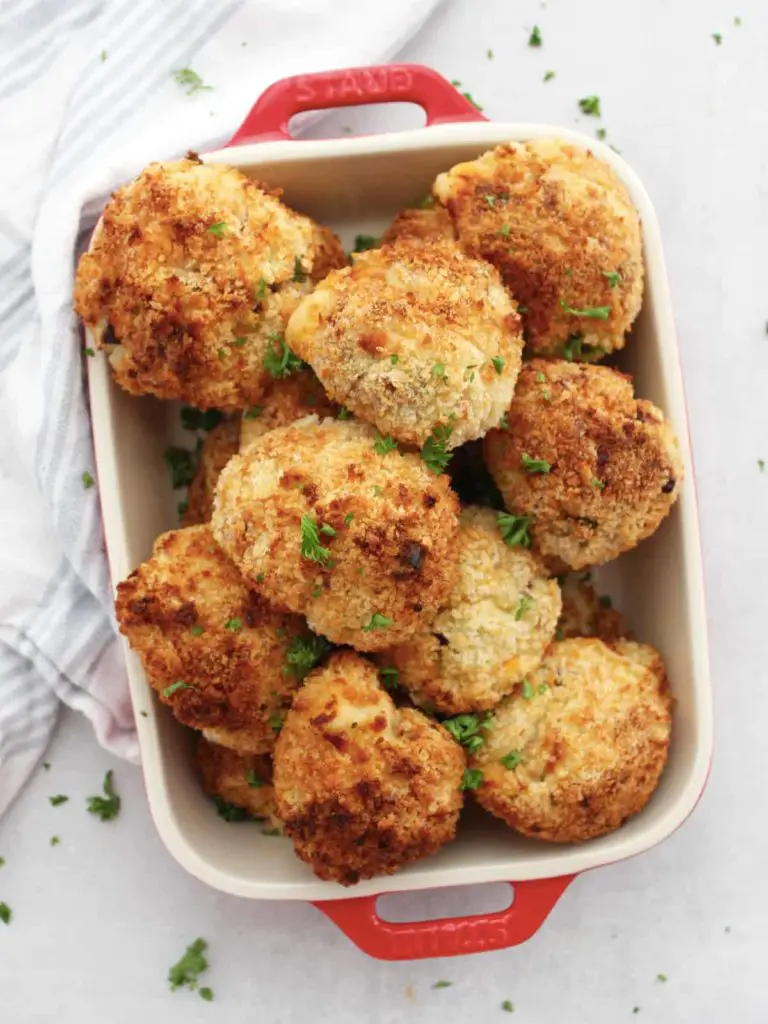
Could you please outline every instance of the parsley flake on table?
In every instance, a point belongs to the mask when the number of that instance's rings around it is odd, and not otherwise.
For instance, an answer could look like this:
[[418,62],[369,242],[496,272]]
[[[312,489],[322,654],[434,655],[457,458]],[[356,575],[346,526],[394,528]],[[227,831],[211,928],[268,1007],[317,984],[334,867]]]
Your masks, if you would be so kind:
[[223,237],[227,231],[227,223],[223,221],[219,221],[210,225],[207,229],[208,232],[219,238]]
[[520,621],[533,604],[533,600],[532,596],[528,594],[521,595],[514,617],[516,621]]
[[764,459],[758,459],[757,461],[757,465],[760,472],[764,472],[766,463]]
[[113,820],[118,816],[121,806],[121,799],[113,789],[113,770],[108,770],[105,775],[102,788],[105,796],[92,796],[87,798],[87,808],[88,812],[97,816],[103,822]]
[[268,348],[263,361],[264,369],[275,379],[283,379],[304,368],[306,364],[287,346],[284,336],[278,332],[273,332],[268,335]]
[[656,977],[657,981],[664,983],[668,981],[668,977],[666,974],[662,973],[658,973]]
[[583,318],[597,319],[602,320],[608,320],[611,312],[611,306],[602,306],[588,307],[581,309],[577,309],[571,306],[561,299],[559,304],[563,310],[571,315]]
[[600,100],[598,96],[594,95],[592,96],[584,97],[577,102],[582,112],[587,115],[601,117]]
[[374,444],[374,451],[378,454],[383,456],[397,449],[398,446],[396,441],[389,435],[381,436],[380,434]]
[[452,986],[453,982],[446,980],[438,980],[430,987],[434,990],[444,989]]
[[382,238],[366,234],[359,234],[355,236],[353,252],[361,252],[370,250],[379,247]]
[[513,750],[499,760],[505,769],[510,770],[515,770],[518,765],[524,763],[524,758],[520,751]]
[[546,82],[550,81],[556,77],[556,72],[553,70],[547,70],[543,77],[543,81]]
[[521,466],[530,474],[548,474],[551,469],[551,465],[547,460],[533,458],[524,452],[521,456]]
[[603,141],[607,138],[607,131],[604,127],[600,127],[596,129],[596,136],[598,140]]
[[45,761],[42,763],[42,767],[46,770],[50,770],[51,766],[51,762]]
[[52,806],[56,807],[68,802],[69,798],[68,796],[61,794],[57,794],[57,795],[49,797],[49,801]]
[[514,1005],[508,998],[501,1003],[501,1009],[506,1012],[510,1013],[514,1012]]
[[491,357],[491,361],[498,375],[502,374],[505,364],[505,360],[499,356]]
[[492,49],[488,49],[486,52],[486,56],[488,60],[490,60],[494,59],[494,53]]
[[207,948],[207,942],[200,937],[186,948],[184,955],[169,969],[168,979],[172,992],[184,986],[194,990],[197,986],[198,976],[208,968],[208,963],[204,954]]
[[184,689],[190,689],[195,687],[182,680],[177,680],[162,691],[163,696],[167,698],[171,696],[178,691]]
[[173,71],[171,73],[176,82],[183,87],[187,87],[187,95],[191,95],[198,91],[211,91],[213,87],[206,85],[200,75],[190,68],[182,68]]
[[330,550],[321,545],[318,525],[309,515],[303,514],[301,518],[301,556],[322,565],[327,565],[331,557]]
[[209,986],[199,988],[199,994],[202,999],[206,1001],[213,1001],[214,997],[213,991]]
[[462,791],[476,790],[484,782],[484,776],[482,771],[478,769],[465,769],[463,775],[459,788]]
[[50,838],[50,846],[52,847],[56,846],[60,844],[60,837],[55,835]]
[[323,660],[332,651],[332,644],[324,637],[313,633],[306,636],[296,636],[289,645],[285,655],[285,671],[292,673],[296,680],[301,682],[311,670]]
[[96,354],[94,349],[87,346],[84,350],[86,356],[91,357],[95,357],[95,353]]
[[542,37],[540,29],[537,25],[534,25],[530,33],[528,43],[529,47],[541,47],[542,43]]
[[722,44],[723,37],[721,33],[712,33],[712,38],[718,47]]
[[4,924],[9,925],[11,921],[12,917],[12,911],[8,904],[4,902],[0,902],[0,919]]
[[469,92],[460,90],[462,83],[458,80],[451,80],[451,84],[460,91],[462,96],[478,110],[482,111],[484,107],[477,103]]
[[6,862],[4,857],[0,856],[0,868],[4,866]]
[[380,613],[377,612],[372,614],[371,618],[368,623],[362,626],[362,632],[370,632],[374,630],[387,628],[393,624],[393,620],[390,618]]
[[100,54],[100,59],[103,64],[106,60],[108,55],[107,51],[103,49]]
[[89,471],[84,471],[81,476],[81,478],[84,489],[89,489],[93,487],[95,483],[94,479]]
[[529,531],[530,517],[526,516],[518,516],[508,513],[499,513],[497,519],[502,539],[508,547],[517,547],[530,548],[532,543]]
[[427,439],[421,449],[421,457],[431,472],[435,475],[440,475],[447,467],[452,457],[452,453],[447,450],[447,443],[452,433],[452,427],[439,425]]

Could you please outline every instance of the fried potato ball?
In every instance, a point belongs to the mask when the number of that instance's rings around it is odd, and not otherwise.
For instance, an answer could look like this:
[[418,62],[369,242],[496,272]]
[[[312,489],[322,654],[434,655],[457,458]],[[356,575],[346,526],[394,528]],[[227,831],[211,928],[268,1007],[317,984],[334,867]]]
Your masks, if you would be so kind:
[[474,507],[462,511],[459,538],[459,577],[446,602],[427,631],[418,632],[406,642],[380,655],[381,663],[398,669],[398,681],[410,694],[416,703],[449,715],[491,709],[538,665],[554,636],[561,605],[558,583],[548,578],[534,556],[522,547],[509,547],[502,538],[496,511]]
[[475,795],[480,804],[521,834],[553,842],[573,842],[594,838],[616,829],[645,806],[656,787],[666,763],[671,729],[671,703],[662,658],[649,646],[619,642],[614,651],[600,640],[583,638],[554,643],[541,666],[529,676],[531,697],[515,694],[497,707],[491,727],[484,731],[485,743],[470,756],[470,768],[483,774]]
[[534,545],[546,556],[557,556],[573,569],[606,563],[654,533],[677,499],[683,472],[676,436],[661,411],[648,400],[635,399],[630,378],[613,369],[558,360],[533,360],[523,368],[507,418],[508,428],[490,431],[484,442],[485,460],[509,510],[529,518]]
[[349,644],[361,650],[377,650],[399,642],[429,622],[449,594],[457,573],[458,502],[444,476],[434,477],[418,455],[385,450],[373,429],[359,423],[310,417],[264,435],[228,463],[219,480],[212,522],[213,534],[252,585],[273,604],[305,615],[312,629],[338,644]]
[[229,418],[225,418],[209,431],[203,441],[196,469],[188,491],[187,506],[181,517],[181,525],[185,527],[206,523],[210,521],[216,484],[223,467],[239,449],[241,428],[239,413]]
[[413,709],[398,709],[379,684],[375,666],[352,651],[336,652],[325,667],[310,674],[287,716],[274,752],[274,783],[277,811],[299,857],[309,864],[318,877],[348,885],[372,876],[392,874],[408,863],[429,856],[454,837],[462,800],[460,789],[465,765],[463,752],[442,726]]
[[81,258],[76,277],[75,306],[99,347],[107,348],[117,382],[129,392],[185,401],[199,408],[240,409],[257,401],[268,380],[263,363],[271,340],[279,339],[300,298],[312,288],[312,276],[347,262],[340,244],[328,231],[283,205],[277,192],[249,179],[232,167],[201,163],[197,158],[149,165],[137,178],[111,196],[89,251]]
[[208,741],[203,735],[196,740],[195,763],[205,791],[221,805],[230,805],[245,811],[253,818],[269,820],[273,827],[280,825],[276,815],[271,759],[265,755],[243,754]]
[[598,638],[608,643],[628,636],[628,631],[624,617],[621,612],[612,607],[610,598],[605,595],[599,597],[591,581],[576,573],[568,573],[561,582],[562,610],[557,626],[557,639],[564,639],[582,637]]
[[357,254],[353,265],[331,273],[300,304],[289,323],[286,335],[289,346],[313,367],[329,395],[365,421],[405,444],[422,446],[438,427],[445,430],[448,449],[483,435],[497,423],[510,402],[520,365],[522,346],[519,317],[496,272],[488,263],[466,257],[454,243],[438,241],[387,246]]
[[381,245],[398,243],[404,241],[414,242],[440,240],[454,241],[455,237],[453,222],[448,211],[443,206],[435,205],[431,207],[407,209],[400,212],[381,238]]
[[288,656],[293,642],[307,633],[301,618],[273,610],[262,597],[249,590],[237,570],[215,542],[208,526],[200,525],[163,534],[156,540],[151,558],[138,567],[117,587],[116,612],[119,627],[141,659],[149,683],[181,723],[201,731],[208,740],[244,754],[261,754],[271,751],[283,716],[300,682]]
[[301,370],[283,379],[274,380],[258,404],[243,413],[240,431],[239,446],[241,451],[270,430],[289,425],[297,420],[313,414],[321,418],[338,415],[339,407],[329,400],[316,376],[309,370]]
[[459,243],[470,255],[487,259],[497,267],[512,295],[524,309],[525,337],[532,355],[561,355],[567,352],[592,360],[623,347],[626,333],[640,310],[643,290],[642,238],[639,217],[627,191],[611,167],[590,152],[558,139],[544,139],[501,145],[438,176],[432,190],[452,214]]

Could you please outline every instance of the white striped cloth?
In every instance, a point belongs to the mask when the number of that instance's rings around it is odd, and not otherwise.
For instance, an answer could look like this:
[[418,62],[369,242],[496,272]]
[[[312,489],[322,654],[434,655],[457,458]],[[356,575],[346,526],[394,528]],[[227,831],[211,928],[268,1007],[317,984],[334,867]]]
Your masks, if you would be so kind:
[[[0,123],[3,127],[0,173],[0,814],[5,810],[44,751],[56,721],[60,701],[87,714],[101,743],[123,757],[139,759],[132,714],[112,613],[111,589],[99,521],[98,487],[84,489],[82,472],[95,473],[81,357],[82,342],[70,308],[74,264],[109,191],[151,161],[223,145],[267,83],[290,74],[388,60],[421,25],[439,0],[390,0],[384,5],[351,0],[129,0],[0,0]],[[191,66],[213,88],[190,96],[172,79],[172,70]]]

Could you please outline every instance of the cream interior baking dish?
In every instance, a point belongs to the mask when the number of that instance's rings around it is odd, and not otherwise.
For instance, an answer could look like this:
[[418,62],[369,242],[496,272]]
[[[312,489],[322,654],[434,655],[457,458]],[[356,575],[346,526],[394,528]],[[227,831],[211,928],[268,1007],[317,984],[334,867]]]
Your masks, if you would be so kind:
[[[148,714],[137,718],[148,797],[156,825],[168,849],[184,868],[213,887],[239,896],[264,899],[342,900],[386,892],[492,881],[562,880],[590,868],[639,853],[667,837],[691,812],[705,784],[712,746],[711,700],[697,509],[680,366],[662,245],[654,210],[640,181],[621,157],[589,137],[550,125],[485,122],[449,85],[428,69],[406,66],[331,73],[280,82],[265,94],[229,148],[204,155],[208,162],[225,162],[284,190],[286,202],[336,230],[348,244],[357,232],[379,233],[397,211],[421,200],[436,174],[501,142],[556,135],[591,149],[612,166],[630,191],[643,221],[647,285],[643,309],[617,365],[634,376],[637,393],[665,409],[679,436],[688,476],[679,501],[658,533],[612,565],[599,582],[611,593],[639,638],[656,646],[666,658],[675,703],[672,751],[660,787],[647,808],[619,831],[583,845],[553,846],[524,839],[471,807],[462,820],[458,839],[436,855],[392,877],[373,879],[350,889],[315,879],[309,868],[294,857],[286,840],[265,837],[257,826],[229,824],[217,817],[191,769],[187,735],[153,697],[137,657],[125,647],[134,707]],[[178,406],[125,394],[111,381],[105,356],[88,361],[93,429],[105,530],[113,582],[119,581],[149,554],[156,535],[177,525],[178,494],[170,489],[163,453],[167,443],[192,443],[179,427]],[[303,109],[390,99],[414,99],[428,110],[427,128],[376,136],[314,141],[289,141],[282,132],[289,115]],[[269,140],[240,145],[241,137],[257,136]]]

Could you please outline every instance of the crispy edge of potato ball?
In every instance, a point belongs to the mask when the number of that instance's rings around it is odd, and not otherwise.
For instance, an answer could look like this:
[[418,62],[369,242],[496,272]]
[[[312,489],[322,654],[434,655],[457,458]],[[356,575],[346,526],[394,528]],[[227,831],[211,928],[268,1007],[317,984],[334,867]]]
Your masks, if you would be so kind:
[[406,642],[378,656],[381,663],[396,668],[399,682],[411,695],[415,702],[449,715],[491,709],[538,665],[554,636],[561,606],[559,584],[548,577],[533,555],[523,548],[507,546],[500,533],[496,511],[472,507],[462,510],[459,537],[459,576],[448,598],[427,631],[417,633]]
[[305,369],[294,373],[283,379],[275,380],[269,387],[259,404],[246,411],[242,416],[238,450],[243,451],[254,441],[275,428],[287,426],[300,419],[313,414],[321,418],[334,417],[339,413],[339,407],[329,400],[317,378],[311,370]]
[[195,765],[201,780],[204,791],[216,801],[218,806],[231,805],[244,811],[253,818],[267,820],[273,828],[280,826],[276,813],[271,760],[267,755],[242,754],[229,748],[212,743],[201,735],[197,739],[195,749]]
[[545,556],[557,556],[574,570],[608,562],[655,532],[677,499],[684,471],[675,434],[661,411],[649,401],[634,398],[631,378],[611,368],[554,360],[533,359],[523,367],[507,418],[507,429],[491,431],[484,440],[485,460],[510,512],[529,517],[534,546]]
[[331,233],[281,203],[279,190],[272,190],[228,166],[201,163],[197,158],[149,165],[137,178],[112,194],[88,252],[81,258],[76,277],[75,307],[99,346],[107,349],[117,383],[130,392],[186,401],[196,407],[230,411],[248,406],[258,398],[268,380],[264,365],[270,342],[282,334],[292,312],[320,272],[347,262],[340,244]]
[[214,535],[251,584],[273,604],[305,615],[311,628],[337,643],[369,651],[382,649],[405,638],[430,621],[451,591],[457,572],[458,502],[445,476],[433,476],[418,455],[391,450],[385,453],[372,428],[359,423],[310,417],[264,435],[228,463],[219,479],[212,523]]
[[229,418],[225,418],[209,431],[203,440],[196,469],[188,490],[187,504],[181,517],[182,528],[209,522],[212,514],[214,494],[219,475],[230,458],[239,451],[241,426],[239,413]]
[[443,206],[435,205],[427,208],[411,208],[401,211],[385,231],[381,239],[381,245],[391,245],[405,241],[412,242],[441,240],[455,241],[455,233],[452,219],[449,212]]
[[463,800],[460,788],[466,763],[461,749],[442,726],[414,709],[397,709],[388,694],[380,687],[375,666],[352,651],[336,652],[325,667],[312,673],[295,699],[278,739],[274,755],[274,783],[277,811],[299,857],[309,865],[318,877],[348,885],[373,876],[392,874],[406,864],[431,855],[454,837]]
[[487,263],[467,257],[455,244],[443,240],[418,244],[390,245],[356,254],[353,265],[331,273],[302,301],[291,318],[285,336],[290,347],[313,368],[330,396],[384,433],[406,444],[422,446],[441,429],[448,449],[481,436],[498,423],[510,401],[521,362],[522,346],[520,319],[495,270]]
[[541,666],[531,676],[532,695],[529,700],[519,695],[506,699],[495,711],[492,726],[485,731],[485,743],[469,757],[470,768],[483,773],[475,795],[480,805],[526,836],[558,843],[584,841],[613,831],[646,805],[659,781],[667,760],[671,729],[671,700],[662,658],[649,646],[618,641],[613,649],[598,639],[578,638],[553,644]]
[[148,682],[181,723],[201,731],[211,741],[243,753],[258,754],[270,752],[285,712],[299,683],[287,657],[292,641],[307,633],[301,618],[276,611],[246,585],[234,565],[215,542],[207,524],[164,533],[155,542],[152,556],[117,586],[116,614],[120,629],[142,661]]
[[432,191],[451,213],[459,242],[469,254],[487,259],[498,268],[507,287],[524,309],[525,337],[532,355],[561,355],[569,351],[592,361],[623,347],[626,335],[640,309],[643,292],[643,252],[640,219],[626,188],[612,168],[587,150],[553,138],[501,145],[471,161],[461,163],[437,177]]
[[567,573],[560,582],[562,599],[562,611],[558,622],[556,635],[557,639],[567,639],[581,637],[600,639],[609,643],[629,636],[624,614],[612,607],[611,599],[605,595],[599,596],[591,582],[591,574]]

